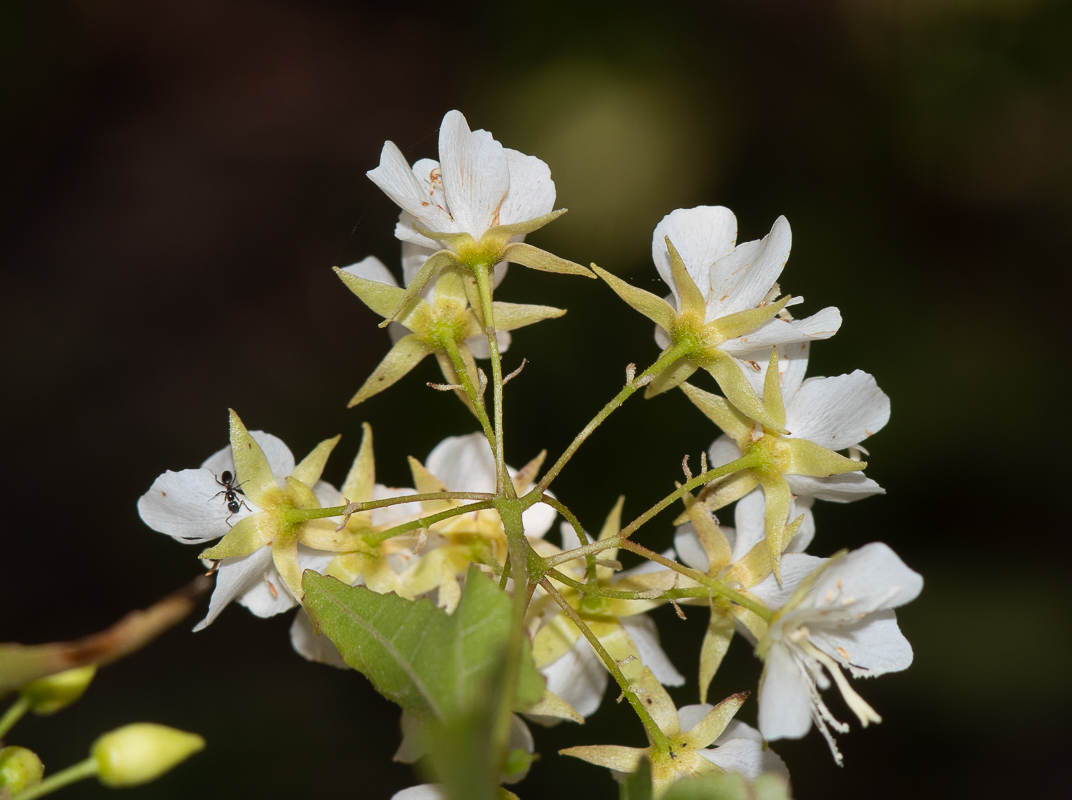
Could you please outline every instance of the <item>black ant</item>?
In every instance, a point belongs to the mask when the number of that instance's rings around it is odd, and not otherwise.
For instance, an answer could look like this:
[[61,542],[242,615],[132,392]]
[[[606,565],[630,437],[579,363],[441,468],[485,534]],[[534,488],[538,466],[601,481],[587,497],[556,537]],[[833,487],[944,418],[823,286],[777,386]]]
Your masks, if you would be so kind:
[[224,470],[219,477],[214,476],[217,484],[223,487],[221,491],[216,493],[210,500],[224,494],[227,509],[230,513],[226,521],[229,522],[230,517],[239,512],[242,507],[250,510],[244,499],[240,499],[237,491],[242,484],[234,484],[234,480],[235,476],[228,470]]

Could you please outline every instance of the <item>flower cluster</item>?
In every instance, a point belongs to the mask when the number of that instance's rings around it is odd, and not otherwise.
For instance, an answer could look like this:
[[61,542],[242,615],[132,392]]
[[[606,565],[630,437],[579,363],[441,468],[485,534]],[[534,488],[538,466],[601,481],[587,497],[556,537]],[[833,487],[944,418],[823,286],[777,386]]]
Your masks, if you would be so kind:
[[[429,385],[455,393],[479,422],[479,432],[442,440],[422,462],[410,457],[411,489],[377,484],[371,430],[367,424],[352,468],[339,489],[319,479],[339,437],[323,441],[299,464],[279,438],[247,428],[231,411],[229,445],[196,468],[162,474],[138,503],[142,519],[152,528],[202,549],[218,580],[201,630],[234,600],[264,618],[301,605],[290,632],[294,648],[308,659],[362,672],[404,711],[399,761],[427,755],[444,783],[407,789],[396,798],[457,796],[466,780],[513,783],[526,775],[537,743],[520,715],[546,726],[596,713],[612,680],[637,713],[650,746],[582,745],[561,752],[605,767],[623,781],[646,765],[657,799],[683,778],[731,771],[752,782],[765,773],[789,774],[767,741],[804,736],[815,723],[840,761],[831,731],[846,731],[820,695],[833,681],[862,725],[881,720],[845,677],[906,669],[913,656],[892,611],[920,593],[922,580],[882,543],[824,558],[806,552],[816,539],[814,501],[849,502],[883,491],[864,471],[863,443],[889,420],[889,400],[868,373],[806,378],[809,348],[839,331],[842,316],[832,307],[797,320],[790,313],[803,299],[781,294],[779,281],[790,252],[791,230],[783,216],[762,240],[737,244],[736,218],[727,208],[706,206],[670,212],[653,231],[653,263],[670,290],[665,298],[638,288],[592,264],[592,271],[523,242],[524,236],[556,219],[554,185],[543,161],[506,148],[452,110],[440,128],[439,161],[424,158],[411,166],[390,141],[369,176],[402,210],[394,233],[401,242],[402,281],[375,257],[335,270],[346,286],[389,325],[392,348],[350,402],[352,406],[397,383],[428,354],[437,359],[446,383]],[[541,456],[514,470],[504,454],[501,352],[511,345],[510,331],[566,313],[559,309],[494,300],[508,262],[547,272],[602,278],[623,301],[653,321],[660,354],[641,374],[629,364],[625,384],[550,468]],[[700,470],[664,500],[625,526],[620,498],[596,533],[550,491],[551,484],[595,428],[642,387],[649,398],[679,388],[698,410],[693,419],[705,446],[719,430]],[[677,708],[664,688],[687,682],[662,649],[651,609],[705,605],[710,615],[697,672],[700,704]],[[708,705],[708,693],[729,645],[739,632],[762,660],[757,729],[734,718],[748,691]],[[459,769],[448,756],[463,750],[436,744],[458,719],[486,719],[486,745],[472,747],[474,763]],[[673,549],[659,553],[640,544],[638,529],[680,500]],[[642,565],[624,571],[619,552],[641,555]],[[544,537],[561,515],[559,544]],[[689,382],[705,373],[714,379],[708,390]],[[476,692],[467,683],[473,674],[487,676]],[[734,527],[719,523],[733,505]]]

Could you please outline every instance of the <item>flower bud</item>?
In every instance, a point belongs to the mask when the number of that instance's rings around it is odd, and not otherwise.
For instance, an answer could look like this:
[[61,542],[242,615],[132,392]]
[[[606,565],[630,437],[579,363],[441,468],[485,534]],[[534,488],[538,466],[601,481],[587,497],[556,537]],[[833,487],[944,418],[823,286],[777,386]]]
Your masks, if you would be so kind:
[[198,735],[151,723],[134,723],[122,727],[100,737],[92,746],[91,757],[97,761],[99,779],[104,784],[113,788],[136,786],[156,779],[205,746],[204,739]]
[[40,783],[43,775],[43,764],[34,752],[22,747],[11,746],[0,749],[0,796],[13,796],[26,789]]
[[30,710],[39,715],[47,715],[52,714],[72,704],[79,699],[88,687],[96,672],[96,666],[89,666],[72,669],[30,682],[21,688],[20,694],[30,702]]

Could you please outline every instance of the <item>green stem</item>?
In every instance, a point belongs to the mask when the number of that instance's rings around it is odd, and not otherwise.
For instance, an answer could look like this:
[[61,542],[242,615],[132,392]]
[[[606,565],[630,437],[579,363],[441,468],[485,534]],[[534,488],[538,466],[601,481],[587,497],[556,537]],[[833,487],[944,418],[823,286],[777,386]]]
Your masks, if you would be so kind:
[[390,538],[415,530],[428,527],[436,523],[463,514],[493,508],[493,502],[490,500],[480,502],[448,509],[438,513],[400,524],[376,533],[368,534],[363,537],[367,544],[378,544]]
[[578,613],[562,596],[546,577],[540,581],[541,587],[557,602],[566,614],[590,643],[615,679],[621,689],[623,694],[638,715],[656,749],[664,752],[669,749],[670,741],[648,712],[644,705],[632,690],[629,683],[614,658],[609,654],[595,635],[585,623]]
[[[617,535],[588,544],[572,550],[544,558],[544,564],[548,567],[555,567],[576,559],[593,555],[604,550],[622,546],[622,542],[644,524],[675,501],[697,487],[754,465],[753,457],[749,455],[723,466],[710,470],[695,477],[661,500],[638,517]],[[529,495],[522,499],[523,503]]]
[[719,479],[738,471],[756,466],[759,453],[755,452],[720,467],[709,470],[693,478],[682,485],[678,489],[650,508],[621,531],[619,535],[622,539],[626,539],[640,527],[671,504],[696,488],[715,480]]
[[505,464],[503,434],[503,385],[500,355],[498,349],[493,313],[491,289],[488,264],[477,263],[473,268],[478,288],[481,305],[481,312],[485,327],[485,334],[488,342],[492,371],[492,380],[494,413],[495,455],[497,474],[498,491],[510,498],[516,497],[512,482],[509,478]]
[[532,491],[544,492],[583,443],[599,425],[641,387],[643,379],[649,375],[653,377],[684,355],[690,348],[689,344],[682,342],[669,350],[639,376],[630,381],[583,429]]
[[448,337],[443,343],[445,349],[464,390],[472,403],[474,411],[481,425],[487,440],[494,453],[494,445],[495,435],[485,409],[482,398],[474,386],[467,370],[467,366],[462,358],[456,341]]
[[[581,545],[586,545],[591,542],[578,519],[569,508],[555,498],[545,494],[541,497],[541,501],[552,507],[564,517],[574,530]],[[594,556],[586,556],[587,565],[586,567],[589,583],[595,583],[597,576],[595,560]]]
[[611,599],[644,601],[667,600],[683,598],[708,597],[714,593],[707,587],[699,587],[679,589],[667,589],[654,596],[649,591],[635,591],[608,589],[590,582],[584,583],[575,580],[557,570],[551,569],[546,573],[547,577],[577,590],[583,595]]
[[80,780],[97,775],[98,771],[98,762],[92,757],[67,768],[48,777],[39,783],[18,793],[17,800],[31,800],[48,794]]
[[500,499],[496,504],[508,540],[510,573],[514,576],[510,631],[503,674],[502,693],[499,698],[499,707],[495,722],[496,728],[493,740],[496,744],[496,751],[500,756],[506,753],[512,715],[520,673],[523,642],[525,638],[524,619],[529,599],[527,559],[521,505],[516,498]]
[[753,612],[768,622],[773,618],[774,613],[764,605],[753,600],[741,593],[728,587],[719,580],[667,558],[632,541],[623,539],[621,547],[667,567],[709,588],[713,593],[722,597]]
[[0,741],[30,708],[31,702],[28,697],[19,696],[0,719]]
[[[439,492],[433,493],[416,494],[357,503],[352,513],[358,513],[405,503],[444,500],[469,500],[488,501],[492,498],[492,494],[473,492]],[[345,505],[330,507],[304,509],[292,508],[284,510],[284,520],[288,525],[311,520],[344,515],[350,506]]]

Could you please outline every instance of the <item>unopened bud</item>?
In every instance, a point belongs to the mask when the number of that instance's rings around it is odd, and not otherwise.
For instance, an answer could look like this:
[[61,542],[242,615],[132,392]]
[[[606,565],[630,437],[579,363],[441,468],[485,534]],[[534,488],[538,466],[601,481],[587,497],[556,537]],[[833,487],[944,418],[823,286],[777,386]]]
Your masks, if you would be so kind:
[[30,710],[39,715],[47,715],[52,714],[76,702],[84,693],[95,675],[96,667],[91,665],[69,670],[30,682],[21,688],[20,695],[30,702]]
[[98,777],[103,784],[113,788],[137,786],[154,780],[170,770],[190,756],[204,748],[205,742],[202,737],[165,726],[149,723],[134,723],[122,727],[100,737],[92,746],[91,756],[98,764]]
[[39,783],[43,775],[43,764],[34,752],[22,747],[11,746],[0,749],[0,796],[15,796],[20,792]]

